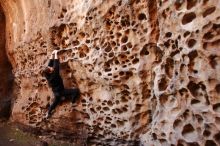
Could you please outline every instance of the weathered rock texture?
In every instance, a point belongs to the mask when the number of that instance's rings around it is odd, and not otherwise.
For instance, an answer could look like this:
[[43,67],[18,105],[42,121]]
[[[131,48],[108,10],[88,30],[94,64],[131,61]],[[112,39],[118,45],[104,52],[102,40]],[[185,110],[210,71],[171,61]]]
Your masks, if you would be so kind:
[[[15,77],[17,97],[13,107],[12,120],[21,124],[49,132],[61,133],[70,137],[78,135],[88,137],[89,141],[102,145],[153,145],[157,146],[162,145],[188,145],[192,146],[201,145],[211,146],[220,145],[220,38],[220,2],[216,0],[138,0],[44,0],[0,0],[6,17],[7,25],[7,40],[6,49],[12,66]],[[59,46],[62,65],[62,75],[65,81],[65,85],[69,88],[77,85],[82,93],[77,107],[71,107],[70,101],[64,102],[58,107],[50,120],[46,122],[42,120],[52,96],[52,92],[48,87],[45,79],[38,73],[45,63],[53,49],[53,46]]]

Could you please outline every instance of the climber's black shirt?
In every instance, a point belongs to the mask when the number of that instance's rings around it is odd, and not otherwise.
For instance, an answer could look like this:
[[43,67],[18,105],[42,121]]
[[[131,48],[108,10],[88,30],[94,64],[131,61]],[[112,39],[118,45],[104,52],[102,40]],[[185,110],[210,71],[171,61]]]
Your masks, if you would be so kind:
[[59,65],[60,63],[58,59],[50,59],[48,66],[55,68],[53,69],[55,70],[51,73],[48,73],[45,75],[50,87],[52,88],[53,92],[62,92],[64,89],[63,81],[60,75],[59,70]]

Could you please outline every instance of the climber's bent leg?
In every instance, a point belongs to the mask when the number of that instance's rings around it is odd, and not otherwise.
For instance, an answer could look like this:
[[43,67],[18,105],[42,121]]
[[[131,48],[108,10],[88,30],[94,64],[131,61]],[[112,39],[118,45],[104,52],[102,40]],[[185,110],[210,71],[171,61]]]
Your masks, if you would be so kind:
[[79,97],[80,93],[79,89],[77,88],[73,88],[75,89],[64,89],[63,96],[67,97],[71,97],[72,104],[73,103],[75,103],[77,98]]
[[61,98],[61,96],[60,95],[55,93],[55,95],[54,93],[55,98],[53,102],[50,106],[48,112],[48,116],[50,116],[52,112],[60,102]]

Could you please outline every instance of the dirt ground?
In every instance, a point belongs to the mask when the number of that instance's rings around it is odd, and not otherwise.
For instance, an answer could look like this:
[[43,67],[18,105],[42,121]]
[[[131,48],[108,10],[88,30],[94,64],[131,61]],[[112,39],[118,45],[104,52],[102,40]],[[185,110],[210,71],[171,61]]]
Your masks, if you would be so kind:
[[50,139],[43,137],[32,135],[30,133],[26,133],[20,130],[11,124],[6,122],[0,122],[0,146],[76,146],[76,144],[70,143],[67,142]]

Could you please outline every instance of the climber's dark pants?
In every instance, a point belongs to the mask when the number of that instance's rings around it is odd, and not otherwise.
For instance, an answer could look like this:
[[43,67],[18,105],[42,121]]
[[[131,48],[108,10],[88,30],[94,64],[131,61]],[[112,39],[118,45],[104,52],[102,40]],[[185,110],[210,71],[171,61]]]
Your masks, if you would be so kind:
[[61,101],[62,97],[65,97],[66,100],[69,96],[73,104],[79,96],[80,93],[78,88],[73,88],[75,89],[64,89],[63,91],[59,92],[54,92],[54,96],[55,98],[53,102],[50,106],[48,112],[50,115],[51,113]]

